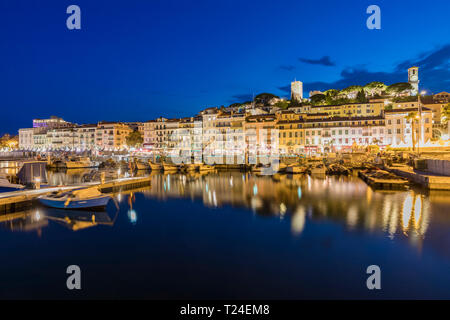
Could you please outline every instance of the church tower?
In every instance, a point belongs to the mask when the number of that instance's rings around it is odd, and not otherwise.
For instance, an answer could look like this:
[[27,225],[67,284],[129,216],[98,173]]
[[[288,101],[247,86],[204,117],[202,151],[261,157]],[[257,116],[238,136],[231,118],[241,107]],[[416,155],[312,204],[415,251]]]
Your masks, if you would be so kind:
[[418,95],[419,90],[418,85],[419,87],[418,69],[420,68],[414,66],[408,69],[408,81],[411,85],[413,88],[411,94],[414,95]]

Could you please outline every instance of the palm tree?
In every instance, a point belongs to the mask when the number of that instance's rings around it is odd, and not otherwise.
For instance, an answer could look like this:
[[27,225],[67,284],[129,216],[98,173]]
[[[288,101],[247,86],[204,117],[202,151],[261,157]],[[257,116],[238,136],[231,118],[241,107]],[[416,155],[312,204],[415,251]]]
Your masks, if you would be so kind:
[[412,149],[414,152],[415,148],[415,128],[415,120],[418,116],[417,117],[417,112],[414,111],[409,113],[408,114],[405,118],[407,118],[405,119],[411,122],[412,132],[411,136],[412,138]]
[[443,109],[442,111],[441,118],[442,123],[447,125],[448,131],[450,135],[450,124],[449,126],[450,120],[450,103],[448,103]]

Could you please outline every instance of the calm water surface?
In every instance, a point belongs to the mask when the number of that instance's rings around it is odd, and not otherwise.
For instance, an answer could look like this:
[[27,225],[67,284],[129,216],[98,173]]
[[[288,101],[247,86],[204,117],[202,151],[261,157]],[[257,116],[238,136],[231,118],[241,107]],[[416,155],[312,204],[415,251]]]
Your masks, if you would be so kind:
[[[285,176],[261,177],[235,172],[203,175],[152,175],[152,187],[115,194],[120,209],[111,200],[105,212],[67,211],[37,207],[30,211],[0,216],[0,246],[2,254],[0,269],[0,298],[244,298],[248,299],[357,298],[450,298],[450,193],[438,192],[427,194],[420,191],[375,192],[356,177],[331,177]],[[82,272],[82,290],[75,292],[66,289],[66,267],[73,264],[80,265]],[[382,290],[374,292],[366,289],[366,267],[373,264],[380,266],[382,275]],[[76,183],[83,173],[49,176],[50,183]]]

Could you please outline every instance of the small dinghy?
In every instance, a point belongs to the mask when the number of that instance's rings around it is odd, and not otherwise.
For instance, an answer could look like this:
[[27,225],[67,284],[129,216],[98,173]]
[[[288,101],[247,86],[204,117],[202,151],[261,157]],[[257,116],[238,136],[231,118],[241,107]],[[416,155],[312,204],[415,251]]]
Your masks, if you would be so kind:
[[104,195],[99,191],[97,187],[88,187],[90,188],[75,189],[75,190],[60,192],[55,192],[49,195],[39,197],[39,201],[44,205],[52,208],[67,209],[83,209],[98,208],[105,207],[111,198],[110,196]]
[[9,181],[5,175],[1,174],[0,175],[0,192],[7,192],[18,191],[24,189],[24,186],[19,184],[14,184]]

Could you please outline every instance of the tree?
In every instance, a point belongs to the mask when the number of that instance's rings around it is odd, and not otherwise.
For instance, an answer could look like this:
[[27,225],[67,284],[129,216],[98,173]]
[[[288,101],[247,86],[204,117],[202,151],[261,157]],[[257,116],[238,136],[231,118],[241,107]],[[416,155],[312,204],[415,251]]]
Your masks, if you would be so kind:
[[387,87],[384,83],[376,81],[374,81],[369,83],[364,86],[364,89],[368,95],[374,97],[372,96],[380,95],[385,91]]
[[281,100],[281,101],[276,102],[274,106],[279,108],[283,110],[288,108],[289,106],[289,102],[285,100]]
[[322,94],[316,94],[310,97],[310,98],[312,105],[317,105],[324,104],[326,100],[326,95]]
[[396,83],[391,85],[386,88],[386,92],[389,94],[399,94],[404,92],[408,90],[412,90],[413,88],[411,84],[409,83]]
[[126,137],[126,142],[129,147],[137,147],[143,144],[143,138],[141,133],[137,130],[136,130],[132,132]]
[[450,103],[449,103],[443,108],[441,116],[441,122],[448,125],[448,124],[450,120]]
[[356,101],[359,103],[363,103],[367,102],[367,99],[363,89],[361,89],[358,93],[356,97]]
[[393,110],[393,104],[391,103],[387,105],[384,107],[384,110],[387,111]]
[[274,98],[279,98],[279,97],[273,94],[269,93],[262,93],[260,94],[256,95],[254,99],[256,104],[267,105],[271,99],[272,100]]
[[417,112],[410,112],[406,117],[407,120],[411,122],[412,132],[411,136],[412,140],[412,149],[414,152],[415,148],[415,140],[416,142],[415,133],[415,123],[417,116]]

